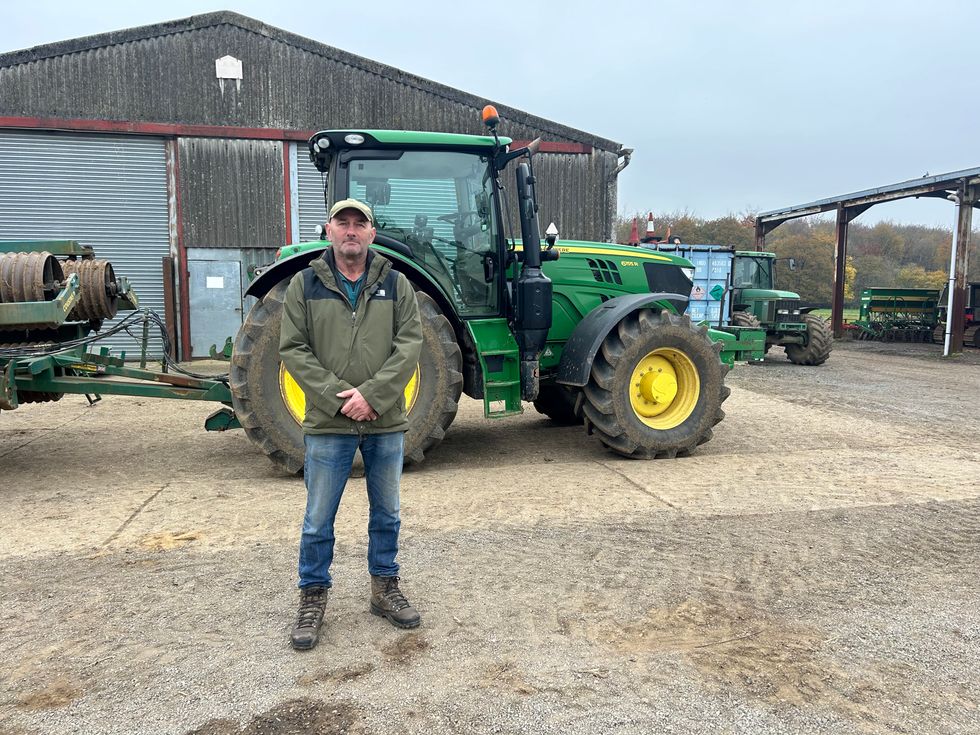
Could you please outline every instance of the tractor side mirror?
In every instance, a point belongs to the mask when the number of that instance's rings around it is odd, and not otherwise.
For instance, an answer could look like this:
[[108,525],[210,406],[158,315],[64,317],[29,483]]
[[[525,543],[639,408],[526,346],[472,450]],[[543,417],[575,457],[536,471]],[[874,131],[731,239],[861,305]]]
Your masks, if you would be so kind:
[[481,221],[488,221],[490,212],[489,197],[485,191],[482,191],[475,194],[475,204],[477,213]]
[[795,271],[797,268],[797,264],[795,258],[791,258],[793,257],[787,259],[787,261],[788,267],[790,271]]

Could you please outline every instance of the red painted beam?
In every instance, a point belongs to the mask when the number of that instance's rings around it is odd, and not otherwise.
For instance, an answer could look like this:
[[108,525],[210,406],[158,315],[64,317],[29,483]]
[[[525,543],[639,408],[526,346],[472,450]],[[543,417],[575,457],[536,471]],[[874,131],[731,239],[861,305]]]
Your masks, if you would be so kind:
[[289,148],[289,144],[283,144],[282,148],[283,154],[283,174],[284,202],[285,244],[292,244],[292,234],[291,189],[290,180],[291,176]]
[[0,128],[19,128],[63,130],[162,136],[206,137],[302,141],[308,140],[316,131],[303,131],[267,128],[197,125],[101,120],[2,116],[0,120]]
[[[118,133],[142,135],[227,138],[293,141],[307,141],[316,131],[310,130],[306,131],[268,128],[175,124],[165,123],[59,118],[0,116],[0,128],[17,128]],[[543,153],[591,154],[595,148],[588,144],[568,142],[543,141],[538,150]],[[511,143],[512,150],[528,145],[532,141],[518,140]]]

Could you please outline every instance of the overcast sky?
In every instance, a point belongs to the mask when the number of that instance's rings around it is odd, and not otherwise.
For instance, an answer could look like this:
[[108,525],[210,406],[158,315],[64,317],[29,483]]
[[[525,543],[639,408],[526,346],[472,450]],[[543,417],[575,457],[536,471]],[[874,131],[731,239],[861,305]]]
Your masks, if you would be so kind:
[[[620,176],[619,211],[689,212],[707,218],[782,207],[919,177],[980,166],[976,128],[980,107],[974,54],[980,25],[980,3],[960,0],[937,3],[907,0],[796,3],[789,0],[726,2],[512,2],[310,2],[289,0],[212,3],[171,0],[166,3],[32,1],[5,4],[0,23],[0,50],[4,51],[226,9],[448,85],[618,142],[635,150],[630,166]],[[954,207],[936,200],[908,200],[873,208],[856,221],[869,224],[881,220],[953,227]]]

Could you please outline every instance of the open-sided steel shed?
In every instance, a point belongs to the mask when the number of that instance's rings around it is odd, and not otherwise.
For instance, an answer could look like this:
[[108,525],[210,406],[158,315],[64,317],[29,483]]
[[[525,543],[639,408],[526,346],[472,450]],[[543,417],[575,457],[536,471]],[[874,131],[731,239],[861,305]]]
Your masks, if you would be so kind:
[[980,206],[980,167],[930,176],[760,213],[755,220],[756,250],[765,250],[765,236],[781,224],[789,220],[836,210],[836,240],[832,318],[834,337],[841,338],[843,331],[844,286],[848,224],[855,218],[876,204],[912,197],[930,197],[948,199],[957,206],[958,216],[951,260],[952,300],[949,321],[951,327],[950,352],[961,352],[963,347],[964,307],[966,300],[966,283],[973,208]]

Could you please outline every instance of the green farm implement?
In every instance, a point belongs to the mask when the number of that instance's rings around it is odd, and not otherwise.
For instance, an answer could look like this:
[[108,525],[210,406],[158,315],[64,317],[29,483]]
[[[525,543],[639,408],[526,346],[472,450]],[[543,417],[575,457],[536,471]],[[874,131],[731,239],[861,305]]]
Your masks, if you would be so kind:
[[931,342],[939,321],[938,305],[940,293],[938,289],[898,288],[873,288],[863,289],[861,296],[859,318],[850,324],[849,328],[857,339],[868,340],[906,342]]
[[[106,394],[231,402],[230,391],[224,382],[193,376],[146,370],[146,332],[159,319],[152,313],[138,310],[138,299],[125,278],[116,276],[110,263],[95,258],[93,250],[70,240],[50,241],[0,241],[0,410],[12,410],[23,404],[57,401],[67,394],[83,394],[93,401]],[[97,341],[118,331],[143,330],[143,349],[139,368],[125,362],[125,354],[113,356]],[[98,335],[104,321],[114,319],[119,311],[134,312]]]

